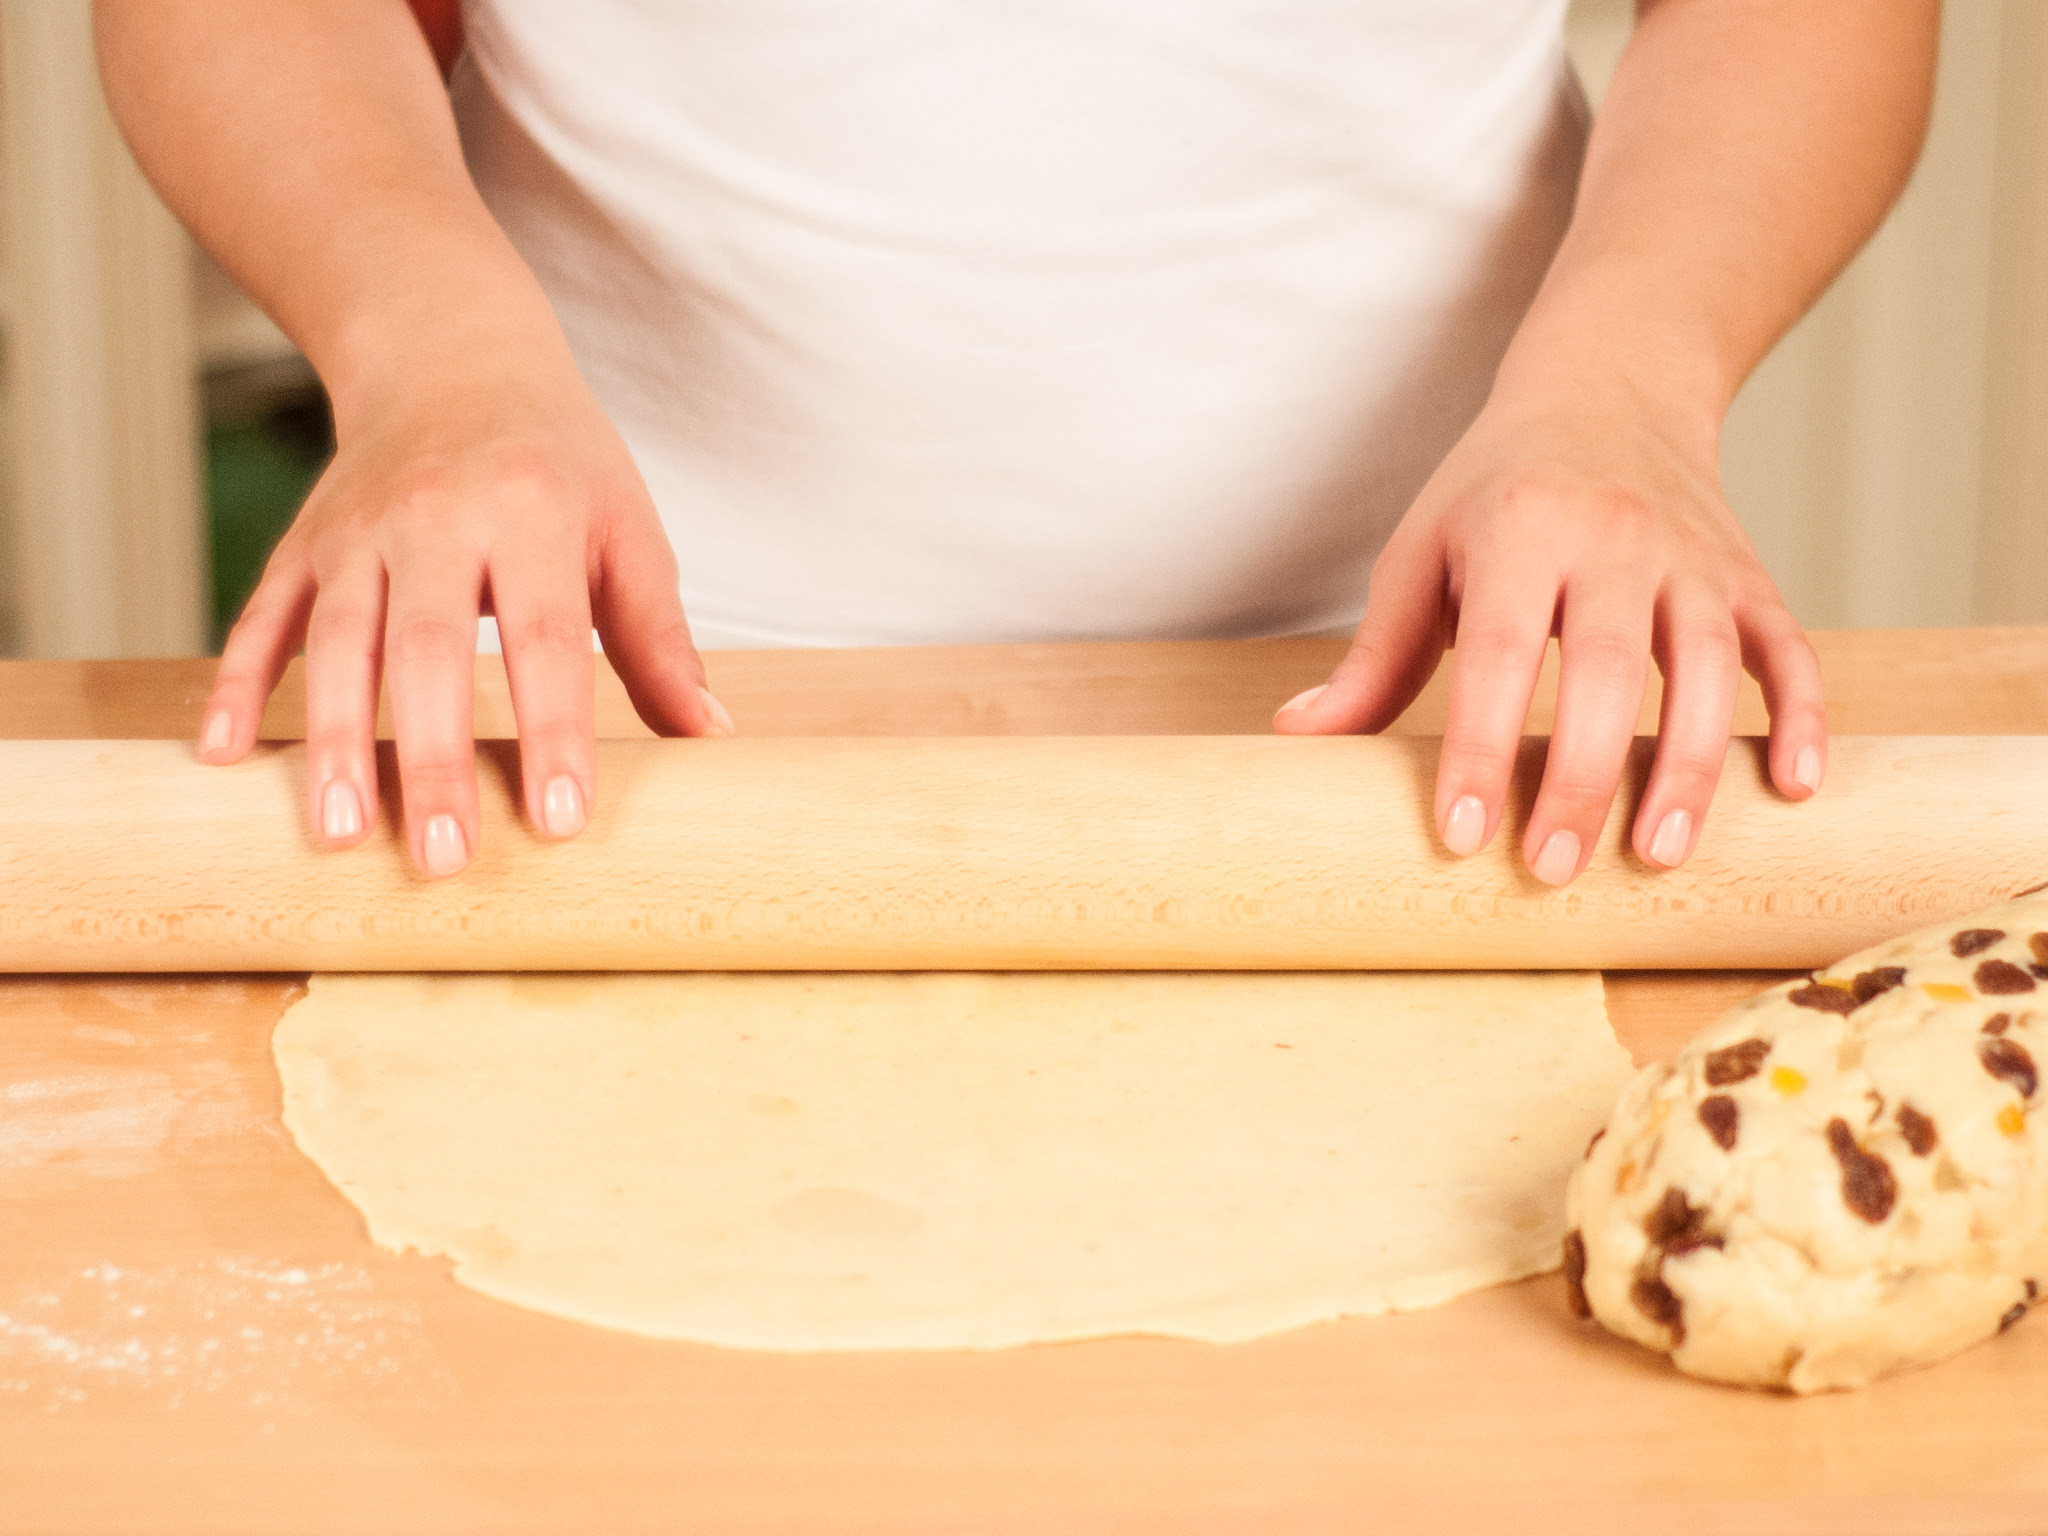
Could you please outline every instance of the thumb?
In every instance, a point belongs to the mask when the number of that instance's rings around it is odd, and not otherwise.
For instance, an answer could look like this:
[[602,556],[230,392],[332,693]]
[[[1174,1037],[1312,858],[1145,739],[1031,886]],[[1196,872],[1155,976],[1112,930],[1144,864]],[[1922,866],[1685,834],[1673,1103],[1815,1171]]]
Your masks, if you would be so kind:
[[678,592],[678,566],[651,510],[647,516],[623,521],[603,546],[592,591],[592,615],[606,654],[642,720],[661,736],[732,736],[733,724],[725,709],[708,690],[702,658],[695,648]]
[[1274,719],[1274,730],[1284,734],[1376,733],[1392,723],[1413,700],[1433,674],[1448,643],[1442,565],[1435,548],[1425,541],[1397,541],[1387,546],[1373,572],[1366,611],[1348,652],[1325,683],[1283,704]]

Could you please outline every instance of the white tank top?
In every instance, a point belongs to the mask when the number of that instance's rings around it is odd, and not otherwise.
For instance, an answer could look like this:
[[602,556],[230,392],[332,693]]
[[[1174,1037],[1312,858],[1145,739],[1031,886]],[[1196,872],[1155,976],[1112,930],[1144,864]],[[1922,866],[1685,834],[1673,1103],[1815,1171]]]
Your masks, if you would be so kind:
[[692,627],[705,647],[1265,635],[1347,626],[1361,613],[1370,564],[1392,525],[1475,412],[1568,218],[1587,118],[1562,50],[1561,0],[548,0],[471,0],[455,98],[470,167],[488,203],[551,297],[585,376],[632,449],[675,546]]

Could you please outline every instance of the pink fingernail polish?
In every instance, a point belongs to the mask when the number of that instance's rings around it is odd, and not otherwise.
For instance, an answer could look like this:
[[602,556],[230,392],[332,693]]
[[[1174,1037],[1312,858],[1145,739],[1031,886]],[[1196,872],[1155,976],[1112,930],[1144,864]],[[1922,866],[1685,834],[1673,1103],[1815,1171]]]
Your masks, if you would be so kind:
[[1648,853],[1649,861],[1666,868],[1671,868],[1682,862],[1687,853],[1691,832],[1691,818],[1689,812],[1682,809],[1674,809],[1666,814],[1659,823]]
[[1460,857],[1469,857],[1483,847],[1486,827],[1486,809],[1477,796],[1465,795],[1455,800],[1446,816],[1442,831],[1442,840],[1449,850]]
[[712,728],[705,734],[716,737],[731,737],[736,733],[733,721],[725,706],[706,688],[700,688],[700,694],[710,718]]
[[201,738],[201,752],[213,753],[225,750],[231,745],[233,738],[233,719],[226,710],[215,710],[207,716],[203,726]]
[[452,875],[463,868],[468,858],[463,830],[453,815],[441,814],[429,819],[423,833],[423,864],[429,874],[438,877]]
[[551,836],[561,838],[572,836],[583,828],[586,820],[581,789],[573,778],[563,775],[550,779],[544,790],[542,819],[545,830]]
[[1542,845],[1530,869],[1537,879],[1550,886],[1562,886],[1572,878],[1576,871],[1581,849],[1580,838],[1572,831],[1561,829],[1552,833]]
[[1309,707],[1327,691],[1329,685],[1325,682],[1305,690],[1284,703],[1276,713],[1284,713]]
[[323,791],[321,816],[323,834],[331,841],[344,841],[360,834],[363,824],[361,803],[353,785],[345,779],[336,779],[329,782]]
[[1822,772],[1820,757],[1816,748],[1809,746],[1800,749],[1795,758],[1792,777],[1795,782],[1810,793],[1817,791],[1821,784]]

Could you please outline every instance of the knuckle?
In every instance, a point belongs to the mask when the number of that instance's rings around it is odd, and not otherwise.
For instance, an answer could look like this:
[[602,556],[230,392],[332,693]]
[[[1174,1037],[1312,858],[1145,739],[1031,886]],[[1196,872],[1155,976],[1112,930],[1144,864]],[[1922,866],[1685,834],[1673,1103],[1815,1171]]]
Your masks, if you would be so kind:
[[322,604],[316,606],[308,624],[307,643],[309,649],[321,649],[338,646],[365,646],[374,639],[376,628],[376,614],[358,604]]
[[1569,806],[1587,809],[1605,806],[1612,797],[1618,782],[1618,773],[1606,771],[1594,764],[1569,759],[1550,768],[1545,774],[1544,787],[1547,797]]
[[1587,496],[1587,515],[1603,534],[1632,541],[1639,540],[1663,525],[1647,498],[1636,492],[1619,486],[1606,486]]
[[508,654],[547,652],[577,653],[589,650],[591,645],[591,627],[587,619],[565,609],[553,608],[521,616],[508,622],[504,615],[499,616],[501,635]]
[[236,633],[244,632],[279,622],[286,618],[298,600],[300,587],[297,570],[281,571],[272,569],[266,572],[249,594],[233,627]]
[[1776,651],[1788,652],[1795,657],[1808,660],[1818,660],[1803,628],[1775,592],[1771,591],[1762,599],[1742,606],[1743,621],[1748,630],[1765,646]]
[[584,762],[590,755],[588,745],[590,731],[582,722],[566,717],[545,717],[525,730],[521,734],[522,753],[528,760],[537,764],[574,764]]
[[1738,636],[1731,625],[1707,622],[1698,622],[1682,627],[1674,637],[1674,649],[1688,664],[1732,671],[1739,667],[1741,650]]
[[1461,663],[1493,670],[1503,668],[1526,659],[1535,650],[1531,638],[1515,627],[1498,621],[1479,619],[1460,626],[1456,639],[1456,648]]
[[568,481],[549,456],[540,450],[526,447],[512,447],[502,450],[492,469],[488,495],[501,506],[522,511],[559,506],[568,496]]
[[434,515],[455,501],[459,494],[455,467],[452,462],[438,457],[419,457],[407,464],[398,478],[388,487],[389,493],[383,512],[384,516],[412,514]]
[[315,767],[313,778],[316,783],[338,777],[347,777],[374,783],[375,773],[365,771],[369,755],[358,731],[328,728],[318,731],[309,731],[306,745],[308,762]]
[[1828,728],[1827,715],[1824,701],[1817,698],[1800,698],[1780,703],[1774,714],[1774,725],[1780,733],[1788,727],[1805,726],[1814,734],[1825,736]]
[[469,752],[454,747],[438,744],[407,747],[401,744],[398,753],[401,774],[406,784],[413,789],[444,789],[461,785],[473,769]]
[[1718,749],[1703,743],[1667,744],[1659,769],[1666,779],[1686,790],[1710,789],[1720,775],[1725,755],[1725,746]]
[[394,665],[467,663],[475,647],[474,629],[443,614],[414,614],[400,617],[392,622],[387,640]]
[[678,617],[653,626],[647,636],[647,646],[652,653],[678,655],[690,653],[695,647],[686,621]]
[[1397,657],[1380,634],[1372,632],[1360,634],[1353,639],[1339,670],[1355,673],[1377,673],[1389,667]]
[[1520,744],[1518,739],[1513,746],[1475,732],[1452,727],[1446,731],[1441,755],[1446,763],[1454,763],[1489,780],[1503,779],[1512,771]]
[[215,674],[212,693],[216,702],[243,703],[261,695],[266,681],[264,675],[255,668],[247,666],[230,666],[224,663]]
[[1558,488],[1546,480],[1525,474],[1511,477],[1498,487],[1493,498],[1494,516],[1502,524],[1510,529],[1531,530],[1546,528],[1554,521],[1561,497]]
[[1562,648],[1562,663],[1569,670],[1592,673],[1607,677],[1625,677],[1642,669],[1646,665],[1647,641],[1642,635],[1619,626],[1599,625],[1574,632]]
[[1413,578],[1413,566],[1417,563],[1411,545],[1412,541],[1398,530],[1389,539],[1373,562],[1368,575],[1368,594],[1381,589],[1391,582],[1400,583]]

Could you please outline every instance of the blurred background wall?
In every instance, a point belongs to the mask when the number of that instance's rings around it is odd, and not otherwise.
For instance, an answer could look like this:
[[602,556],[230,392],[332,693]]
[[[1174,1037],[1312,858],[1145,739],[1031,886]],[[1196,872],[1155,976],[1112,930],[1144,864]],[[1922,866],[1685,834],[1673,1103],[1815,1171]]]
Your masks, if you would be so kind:
[[[93,70],[88,0],[0,0],[0,654],[54,657],[180,655],[212,650],[332,444],[324,402],[304,359],[185,238],[142,181],[109,121]],[[2048,7],[2040,0],[1950,0],[1933,130],[1912,187],[1873,243],[1749,383],[1728,422],[1721,461],[1729,495],[1800,618],[1817,628],[2048,621]],[[1568,41],[1595,104],[1630,30],[1631,0],[1573,0]]]

